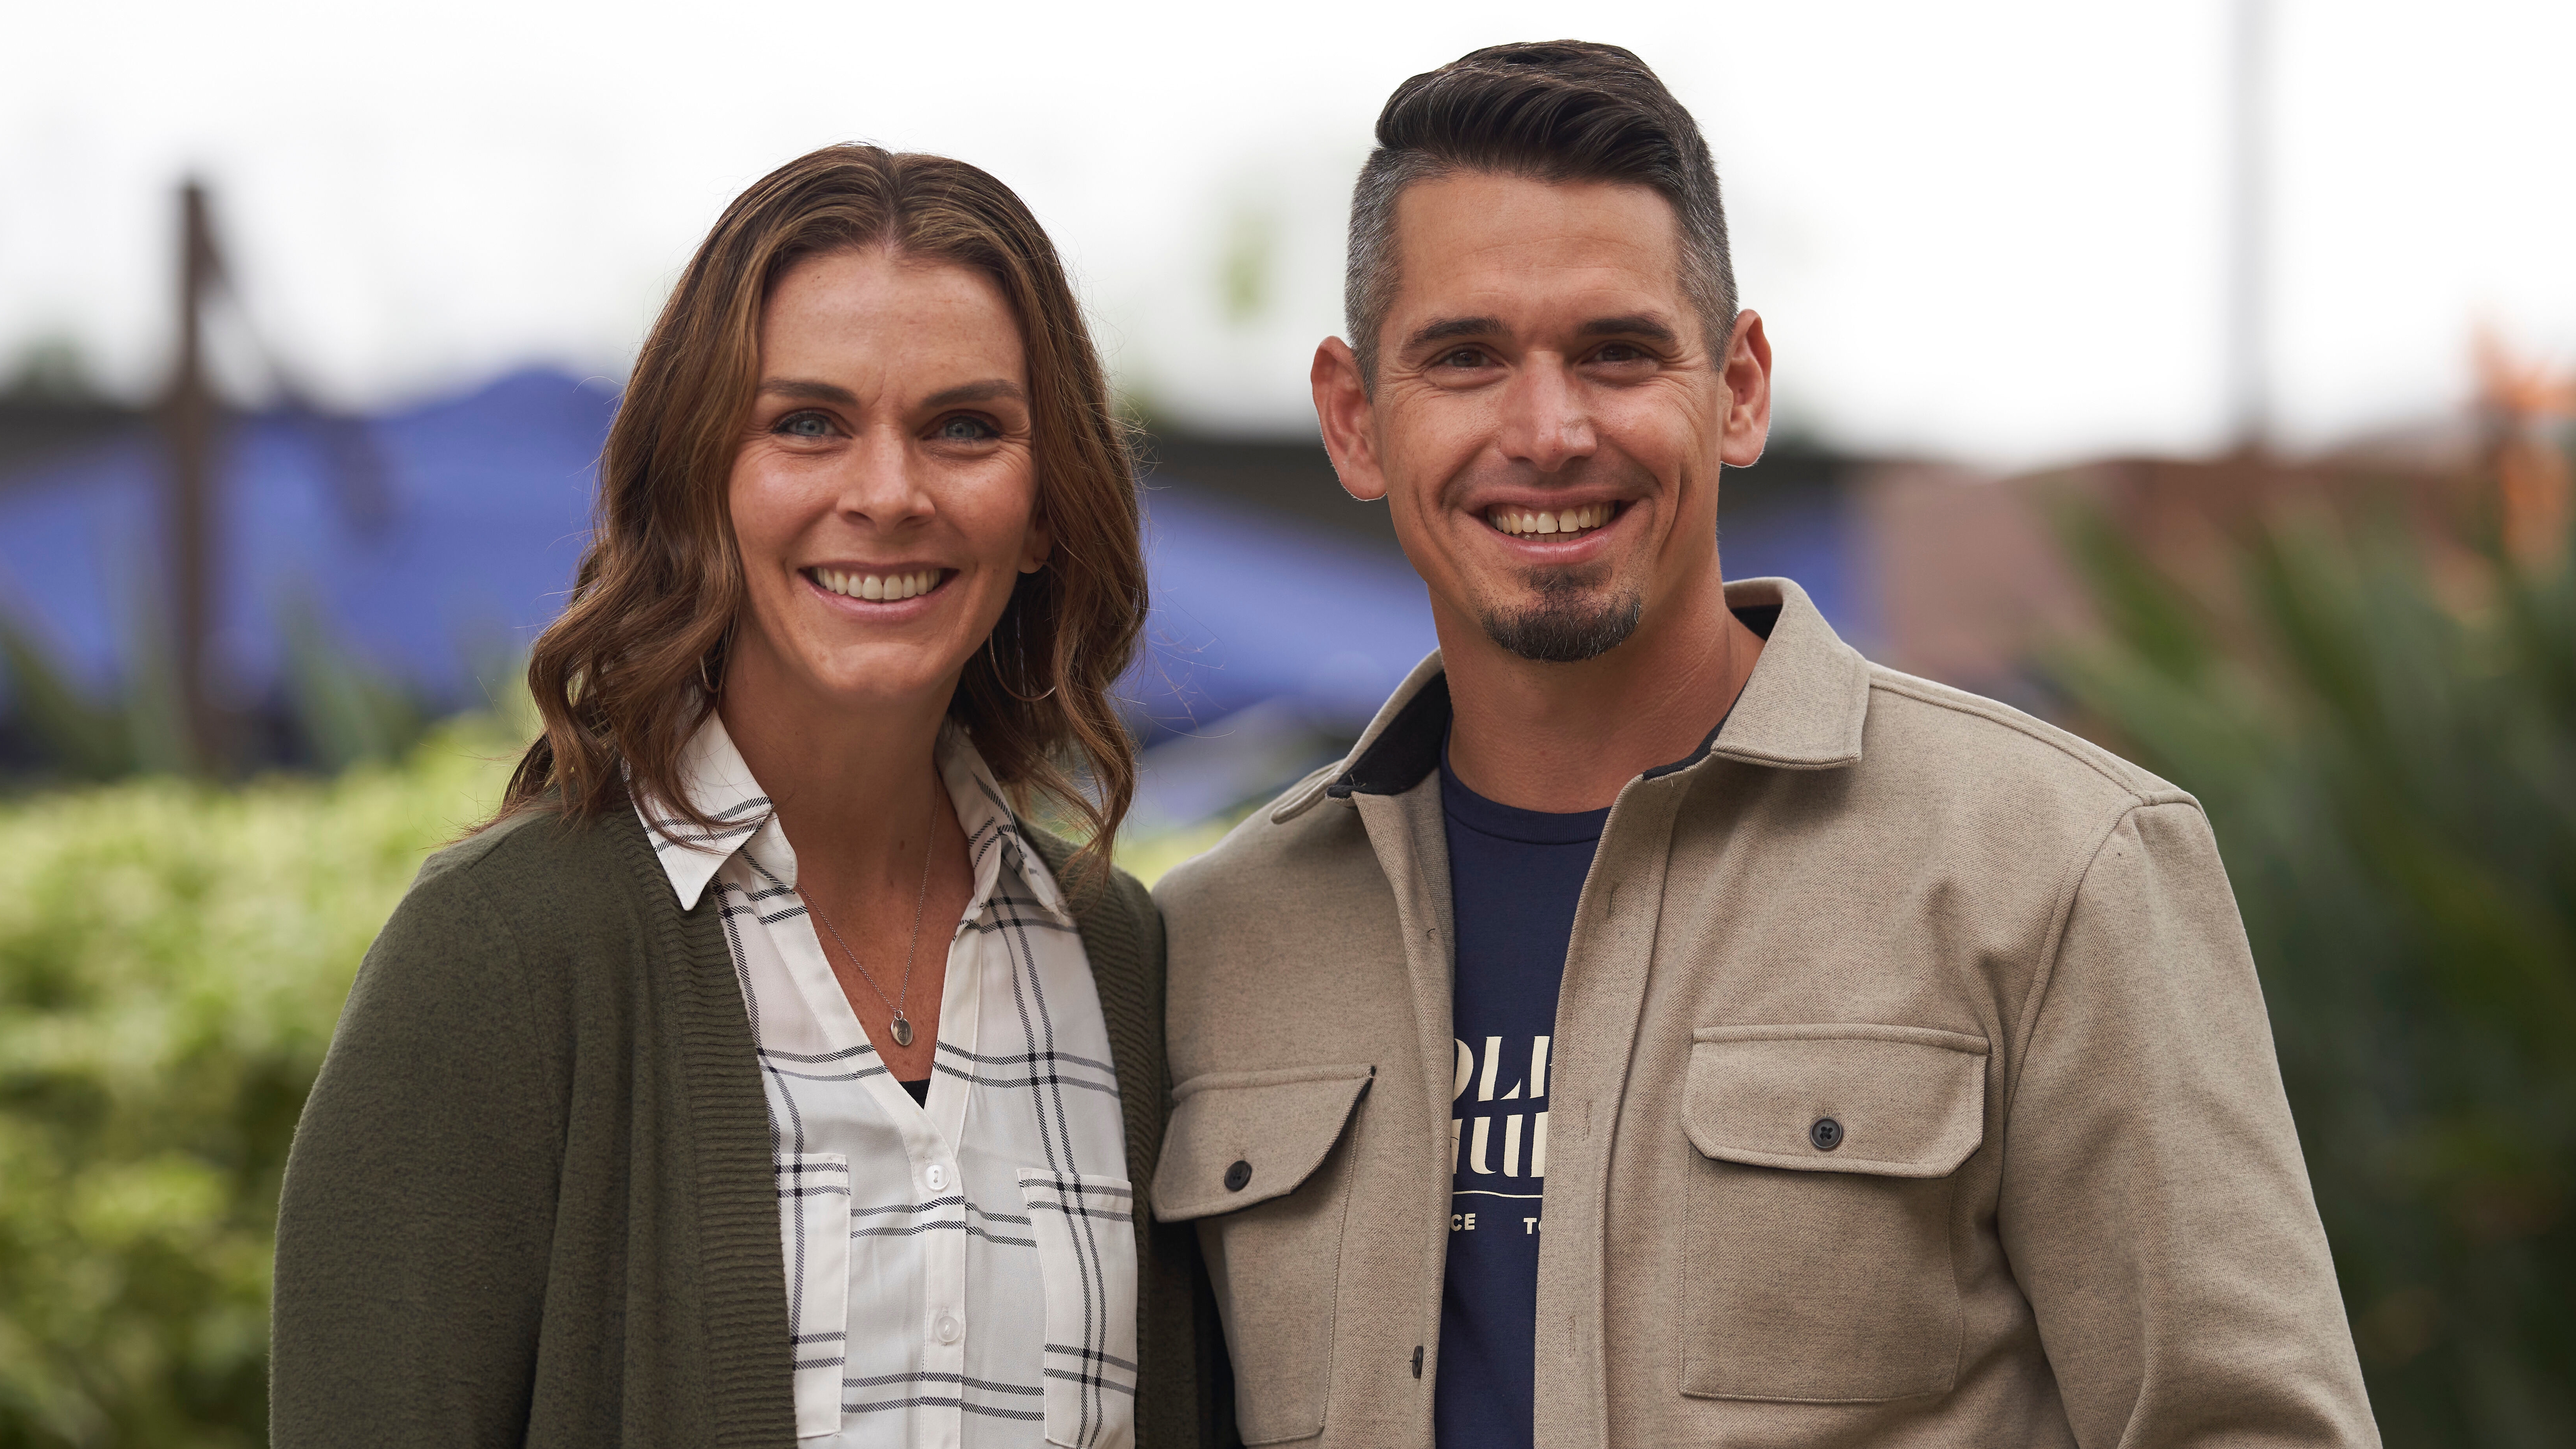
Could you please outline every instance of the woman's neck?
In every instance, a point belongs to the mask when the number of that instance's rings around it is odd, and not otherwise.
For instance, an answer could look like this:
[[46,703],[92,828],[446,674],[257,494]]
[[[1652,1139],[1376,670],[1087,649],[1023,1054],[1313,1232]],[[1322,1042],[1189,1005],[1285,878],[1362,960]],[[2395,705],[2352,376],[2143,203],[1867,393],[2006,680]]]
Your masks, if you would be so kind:
[[930,697],[873,701],[864,708],[822,697],[746,658],[727,671],[717,710],[742,760],[770,799],[799,858],[800,873],[817,866],[836,879],[859,881],[879,876],[899,856],[917,863],[924,826],[940,796],[933,755],[946,712],[947,690]]

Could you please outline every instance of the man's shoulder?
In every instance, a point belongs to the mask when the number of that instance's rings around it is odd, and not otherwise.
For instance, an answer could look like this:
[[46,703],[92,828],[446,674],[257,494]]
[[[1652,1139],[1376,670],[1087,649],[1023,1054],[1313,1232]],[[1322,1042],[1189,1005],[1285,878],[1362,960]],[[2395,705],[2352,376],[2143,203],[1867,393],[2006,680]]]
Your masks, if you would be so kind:
[[1966,790],[2034,805],[2052,801],[2087,815],[2126,804],[2197,803],[2182,789],[2108,749],[1997,700],[1872,663],[1864,759],[1879,772],[1894,772],[1926,788]]
[[1343,867],[1376,868],[1363,827],[1348,801],[1326,797],[1323,787],[1347,762],[1335,761],[1310,774],[1252,812],[1207,851],[1169,870],[1157,881],[1152,895],[1168,919],[1179,919],[1210,903],[1238,911],[1269,900],[1283,903],[1316,887]]

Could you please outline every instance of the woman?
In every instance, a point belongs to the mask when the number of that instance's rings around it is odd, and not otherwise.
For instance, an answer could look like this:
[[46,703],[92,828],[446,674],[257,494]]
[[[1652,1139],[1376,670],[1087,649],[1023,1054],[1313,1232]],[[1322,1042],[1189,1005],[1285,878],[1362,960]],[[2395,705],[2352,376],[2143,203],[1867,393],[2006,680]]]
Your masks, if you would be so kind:
[[[597,529],[566,612],[538,642],[528,675],[545,722],[492,826],[431,861],[365,960],[297,1135],[281,1209],[274,1317],[274,1437],[277,1444],[1182,1445],[1212,1425],[1187,1231],[1157,1232],[1140,1209],[1162,1130],[1161,931],[1150,900],[1104,858],[1133,786],[1133,755],[1107,695],[1131,655],[1145,600],[1133,480],[1096,357],[1051,244],[1011,191],[965,163],[845,145],[800,158],[739,197],[700,248],[645,345],[603,457]],[[1082,852],[1024,823],[1013,804],[1036,792],[1086,818]]]

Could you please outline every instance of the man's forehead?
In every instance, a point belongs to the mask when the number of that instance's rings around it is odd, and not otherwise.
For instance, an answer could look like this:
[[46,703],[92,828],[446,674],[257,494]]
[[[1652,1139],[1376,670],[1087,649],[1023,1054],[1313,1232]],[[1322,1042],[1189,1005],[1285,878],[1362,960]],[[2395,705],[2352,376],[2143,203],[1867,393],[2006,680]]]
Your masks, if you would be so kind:
[[1448,318],[1509,318],[1532,308],[1680,313],[1684,306],[1678,219],[1663,197],[1643,185],[1597,182],[1550,182],[1519,176],[1465,173],[1415,184],[1399,199],[1397,288],[1389,320],[1405,335],[1429,312]]

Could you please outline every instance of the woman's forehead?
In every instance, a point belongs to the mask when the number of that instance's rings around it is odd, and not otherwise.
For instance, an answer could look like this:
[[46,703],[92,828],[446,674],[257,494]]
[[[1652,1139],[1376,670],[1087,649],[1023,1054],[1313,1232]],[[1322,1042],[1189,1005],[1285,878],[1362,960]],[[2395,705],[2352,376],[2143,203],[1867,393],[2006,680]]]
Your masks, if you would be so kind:
[[919,259],[878,248],[825,253],[803,259],[782,275],[764,307],[761,332],[762,374],[828,377],[837,372],[899,369],[929,391],[950,385],[949,371],[1025,381],[1024,348],[1016,319],[996,280],[978,269],[936,259]]

